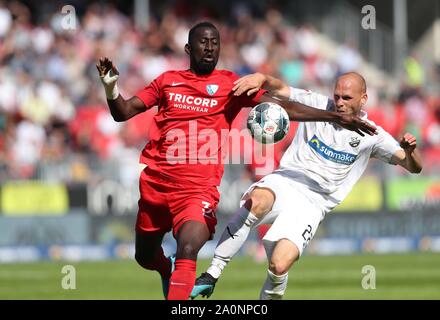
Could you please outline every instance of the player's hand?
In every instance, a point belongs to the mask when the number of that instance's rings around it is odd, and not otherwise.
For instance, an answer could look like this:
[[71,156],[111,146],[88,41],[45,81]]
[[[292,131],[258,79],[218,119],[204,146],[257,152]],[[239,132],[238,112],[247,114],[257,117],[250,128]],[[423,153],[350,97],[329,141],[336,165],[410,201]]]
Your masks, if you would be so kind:
[[111,60],[107,57],[103,58],[100,58],[98,64],[96,64],[97,69],[102,83],[105,89],[106,95],[108,100],[113,100],[117,98],[119,94],[116,83],[119,77],[119,72]]
[[337,123],[346,129],[357,132],[357,133],[362,136],[366,135],[363,133],[366,133],[370,135],[374,135],[377,134],[377,128],[359,118],[359,117],[352,115],[339,113],[340,117],[338,122]]
[[247,91],[247,95],[249,96],[261,89],[266,80],[266,76],[260,73],[255,73],[253,74],[247,75],[242,77],[234,82],[234,86],[235,85],[232,89],[234,91],[234,95],[236,96],[240,96],[242,94]]
[[415,149],[417,145],[416,137],[413,135],[409,133],[405,133],[403,137],[401,138],[400,143],[400,147],[407,153],[412,153]]
[[119,72],[111,60],[107,57],[103,58],[100,58],[98,64],[96,64],[97,69],[99,73],[100,78],[104,80],[107,75],[110,79],[116,77],[116,81],[119,74]]

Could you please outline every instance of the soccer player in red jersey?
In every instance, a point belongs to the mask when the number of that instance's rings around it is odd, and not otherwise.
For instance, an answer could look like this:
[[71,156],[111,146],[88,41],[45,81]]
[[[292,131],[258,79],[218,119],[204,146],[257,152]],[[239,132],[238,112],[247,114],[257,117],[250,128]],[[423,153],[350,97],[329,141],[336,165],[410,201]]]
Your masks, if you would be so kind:
[[[239,77],[233,72],[215,69],[219,57],[220,47],[219,33],[215,26],[208,22],[201,22],[190,29],[185,51],[190,57],[190,68],[186,70],[165,72],[127,101],[119,93],[116,84],[119,74],[112,61],[107,58],[100,59],[97,68],[106,93],[109,109],[115,121],[124,121],[154,106],[158,105],[158,112],[154,117],[151,132],[151,139],[142,151],[140,161],[147,165],[141,174],[139,208],[136,225],[136,248],[135,259],[144,268],[158,271],[161,276],[165,298],[184,300],[188,299],[196,279],[196,261],[198,252],[207,241],[212,238],[217,220],[215,214],[219,198],[218,188],[223,172],[223,165],[221,160],[224,135],[230,128],[232,122],[242,107],[252,107],[263,101],[272,101],[283,105],[293,121],[330,121],[335,122],[351,130],[373,134],[375,129],[355,116],[342,116],[335,112],[329,112],[307,107],[300,104],[276,101],[264,95],[264,89],[250,95],[235,96],[232,90],[234,83]],[[165,257],[161,244],[164,236],[171,229],[177,242],[176,256],[172,258]],[[208,137],[213,140],[209,145],[218,147],[206,150],[207,132],[216,134]]]

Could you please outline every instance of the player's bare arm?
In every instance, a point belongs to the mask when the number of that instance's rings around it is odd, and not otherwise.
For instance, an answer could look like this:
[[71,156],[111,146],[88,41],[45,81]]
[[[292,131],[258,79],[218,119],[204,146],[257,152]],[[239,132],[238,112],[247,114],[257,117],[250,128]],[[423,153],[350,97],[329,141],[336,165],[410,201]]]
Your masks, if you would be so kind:
[[409,133],[405,133],[405,134],[400,141],[400,145],[403,150],[399,150],[392,156],[391,162],[399,165],[407,170],[412,173],[420,173],[422,169],[422,161],[421,156],[417,149],[416,150],[417,142],[416,137]]
[[282,100],[288,100],[290,95],[290,87],[282,81],[272,76],[260,73],[255,73],[242,77],[234,82],[234,86],[232,90],[234,91],[234,95],[238,96],[245,92],[249,96],[257,92],[261,88],[269,91],[270,96]]
[[245,92],[250,95],[256,92],[262,88],[268,90],[268,93],[261,97],[260,102],[273,102],[279,104],[285,108],[289,116],[290,120],[297,121],[319,121],[334,122],[346,129],[356,132],[363,137],[365,133],[373,136],[376,132],[376,128],[368,123],[362,120],[357,116],[322,110],[314,108],[292,101],[288,101],[290,96],[290,87],[280,80],[271,76],[260,73],[254,73],[243,77],[235,81],[233,89],[235,95],[239,96]]
[[260,97],[260,102],[272,102],[281,105],[286,111],[289,116],[289,119],[293,121],[299,121],[303,122],[316,121],[333,122],[348,130],[357,132],[359,135],[364,136],[364,133],[371,135],[376,134],[376,127],[373,126],[354,115],[341,113],[333,111],[327,111],[307,106],[297,102],[289,101],[280,101],[273,98],[266,94]]
[[100,78],[105,90],[108,105],[111,113],[115,121],[120,122],[125,121],[138,114],[147,110],[146,106],[144,104],[139,98],[135,96],[127,100],[124,99],[119,93],[117,86],[117,81],[119,76],[119,72],[111,60],[107,57],[103,58],[100,58],[98,64],[96,65]]

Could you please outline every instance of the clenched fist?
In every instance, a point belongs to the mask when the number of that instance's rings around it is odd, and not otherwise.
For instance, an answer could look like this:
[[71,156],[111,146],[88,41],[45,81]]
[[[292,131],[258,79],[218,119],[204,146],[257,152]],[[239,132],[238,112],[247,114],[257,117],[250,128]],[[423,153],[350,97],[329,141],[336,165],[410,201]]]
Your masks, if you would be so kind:
[[417,143],[416,138],[415,136],[409,133],[405,133],[403,137],[401,138],[400,142],[400,146],[405,152],[410,153],[414,151],[416,147]]

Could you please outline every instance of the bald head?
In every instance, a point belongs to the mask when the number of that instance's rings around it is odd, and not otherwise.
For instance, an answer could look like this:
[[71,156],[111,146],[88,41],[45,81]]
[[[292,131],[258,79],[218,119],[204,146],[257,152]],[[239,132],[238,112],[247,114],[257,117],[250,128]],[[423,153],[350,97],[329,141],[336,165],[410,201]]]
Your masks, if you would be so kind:
[[362,94],[366,93],[366,82],[363,76],[356,72],[350,72],[342,74],[338,78],[336,83],[336,87],[339,83],[341,84],[345,87],[351,87],[352,89],[359,90],[358,92]]
[[335,87],[334,92],[334,100],[336,107],[336,111],[350,114],[359,115],[360,111],[367,101],[368,97],[366,93],[366,83],[364,78],[359,74],[355,72],[350,72],[342,75],[338,77]]

